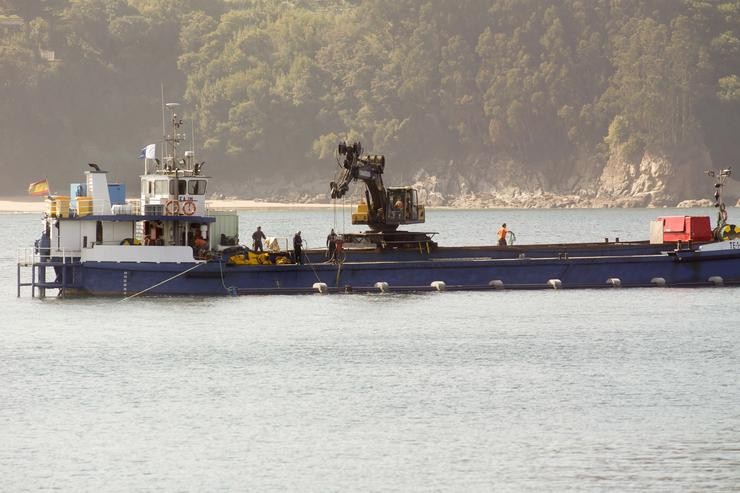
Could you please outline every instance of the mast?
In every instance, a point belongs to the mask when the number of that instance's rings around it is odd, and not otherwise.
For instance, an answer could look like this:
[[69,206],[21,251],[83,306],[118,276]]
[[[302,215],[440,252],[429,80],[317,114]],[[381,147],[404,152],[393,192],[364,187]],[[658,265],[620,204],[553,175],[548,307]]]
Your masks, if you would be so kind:
[[164,163],[164,157],[166,142],[166,114],[165,109],[164,88],[163,83],[161,83],[161,93],[162,115],[162,138],[163,136],[161,155],[160,154],[161,163]]

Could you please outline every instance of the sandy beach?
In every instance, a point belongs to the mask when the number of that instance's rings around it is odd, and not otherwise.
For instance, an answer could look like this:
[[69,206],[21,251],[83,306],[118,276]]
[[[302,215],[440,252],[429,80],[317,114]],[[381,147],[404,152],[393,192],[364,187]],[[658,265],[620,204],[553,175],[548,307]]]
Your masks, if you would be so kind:
[[[323,209],[333,208],[332,204],[317,204],[283,203],[269,202],[250,200],[207,200],[207,205],[210,209],[219,210],[239,210],[262,209],[293,209],[297,208],[308,209]],[[0,213],[41,213],[46,206],[44,198],[9,197],[0,199]]]

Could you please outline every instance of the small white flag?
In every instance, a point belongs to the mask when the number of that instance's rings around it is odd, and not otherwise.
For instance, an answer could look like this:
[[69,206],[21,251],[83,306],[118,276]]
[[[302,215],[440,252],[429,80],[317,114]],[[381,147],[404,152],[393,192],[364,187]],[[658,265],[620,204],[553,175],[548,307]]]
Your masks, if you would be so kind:
[[150,144],[146,146],[145,151],[145,158],[148,159],[155,159],[156,155],[156,144]]
[[146,146],[147,147],[141,149],[141,152],[139,156],[139,159],[155,159],[156,155],[156,144],[150,144]]

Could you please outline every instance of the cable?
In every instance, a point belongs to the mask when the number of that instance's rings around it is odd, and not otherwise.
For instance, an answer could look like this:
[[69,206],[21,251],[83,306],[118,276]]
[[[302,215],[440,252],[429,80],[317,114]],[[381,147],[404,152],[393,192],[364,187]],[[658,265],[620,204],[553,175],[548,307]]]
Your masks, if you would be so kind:
[[339,285],[339,280],[344,260],[340,258],[340,254],[336,253],[336,250],[335,252],[335,256],[337,268],[335,280],[335,285],[338,289]]
[[[317,280],[317,282],[321,282],[321,280],[318,275],[313,265],[310,260],[310,257],[306,254],[305,257],[309,266],[313,272]],[[303,242],[306,246],[306,250],[308,250],[308,242],[304,240]]]
[[220,273],[220,277],[222,286],[229,294],[229,295],[236,296],[237,294],[237,288],[234,286],[228,286],[228,288],[225,284],[223,270],[223,259],[219,260]]
[[333,226],[336,230],[337,226],[337,203],[336,199],[333,199]]
[[121,302],[126,301],[130,299],[140,295],[166,283],[199,267],[205,264],[207,262],[200,262],[194,266],[163,281],[143,290],[132,295],[122,299]]

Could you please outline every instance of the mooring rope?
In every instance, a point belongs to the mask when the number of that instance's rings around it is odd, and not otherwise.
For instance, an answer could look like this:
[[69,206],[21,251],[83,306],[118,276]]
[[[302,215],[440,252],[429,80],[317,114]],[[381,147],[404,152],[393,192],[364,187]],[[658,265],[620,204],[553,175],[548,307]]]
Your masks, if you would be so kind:
[[220,259],[219,262],[220,274],[220,278],[222,286],[228,293],[230,295],[234,296],[238,294],[237,287],[235,286],[226,286],[225,283],[224,275],[223,270],[223,263],[224,265],[223,259]]
[[335,282],[336,287],[339,287],[339,280],[343,264],[343,260],[341,259],[339,254],[336,254],[336,259],[337,269],[336,273]]
[[[308,255],[304,254],[309,266],[313,272],[317,280],[317,282],[321,282],[321,280],[318,275]],[[306,250],[308,250],[308,242],[304,240],[303,242],[306,246]]]
[[190,268],[152,286],[120,300],[121,302],[126,301],[142,294],[162,285],[195,269],[205,264],[207,262],[201,262]]

